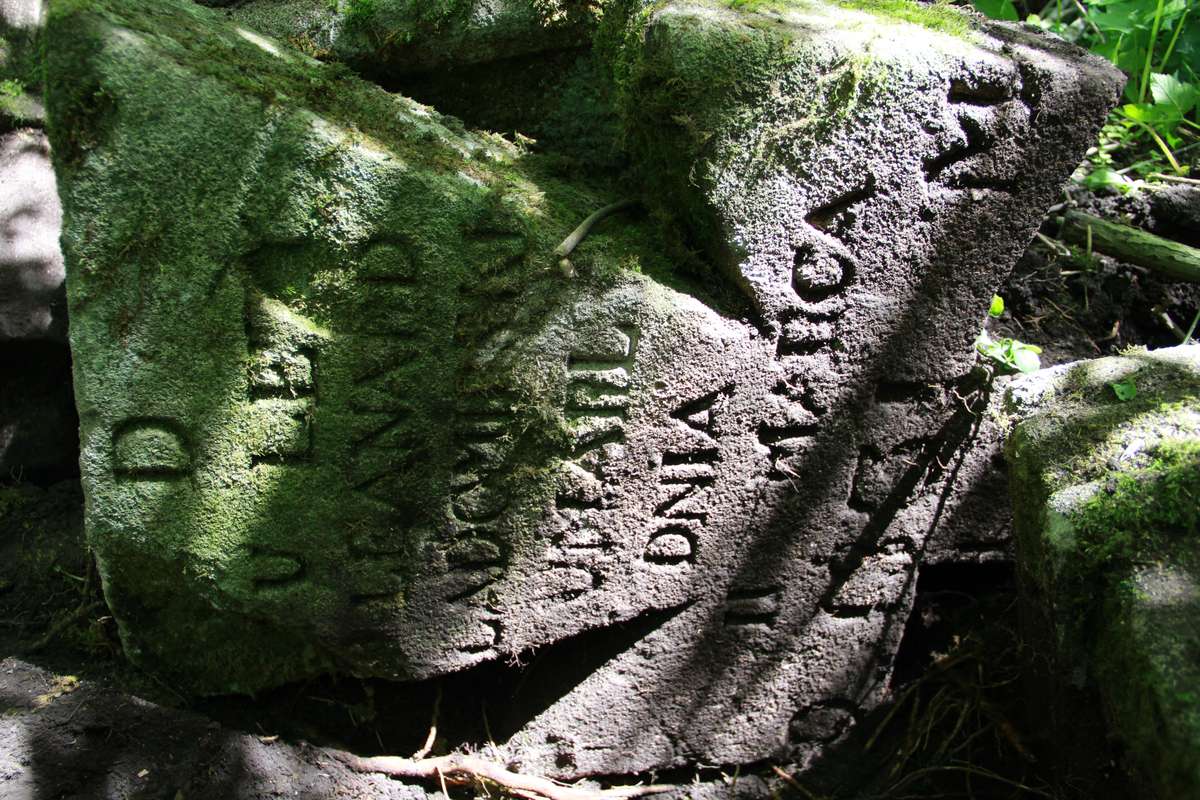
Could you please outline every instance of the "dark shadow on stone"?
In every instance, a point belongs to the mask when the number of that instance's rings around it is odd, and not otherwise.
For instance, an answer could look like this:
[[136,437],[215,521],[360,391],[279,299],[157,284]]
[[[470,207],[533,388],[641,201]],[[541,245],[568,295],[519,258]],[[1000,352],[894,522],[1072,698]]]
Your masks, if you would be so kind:
[[79,425],[72,388],[70,352],[66,344],[46,341],[0,341],[0,425],[0,485],[25,481],[43,485],[79,477]]

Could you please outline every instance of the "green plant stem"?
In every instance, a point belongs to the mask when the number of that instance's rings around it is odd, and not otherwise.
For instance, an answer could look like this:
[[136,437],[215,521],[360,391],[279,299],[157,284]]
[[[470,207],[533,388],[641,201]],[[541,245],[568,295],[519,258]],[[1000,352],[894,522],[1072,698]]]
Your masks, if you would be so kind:
[[1180,18],[1175,28],[1174,32],[1158,68],[1160,73],[1165,72],[1166,66],[1172,54],[1180,34],[1184,27],[1186,20],[1192,9],[1188,7]]
[[1177,160],[1169,147],[1152,126],[1140,121],[1135,123],[1146,130],[1164,154],[1174,170],[1178,174],[1184,174],[1186,171]]
[[1200,310],[1198,310],[1185,335],[1183,340],[1183,344],[1187,344],[1191,339],[1197,328],[1198,324],[1200,324]]
[[1105,43],[1106,39],[1099,27],[1092,20],[1085,7],[1081,4],[1080,0],[1073,0],[1074,5],[1078,8],[1081,14],[1082,18],[1093,30],[1101,43]]
[[1144,267],[1174,280],[1200,283],[1200,250],[1150,233],[1140,229],[1108,221],[1094,216],[1071,210],[1062,217],[1060,239],[1082,247],[1090,241],[1096,250],[1132,264]]
[[1164,7],[1164,0],[1158,0],[1152,28],[1138,96],[1138,102],[1144,104],[1149,86],[1149,78],[1153,62],[1153,58]]

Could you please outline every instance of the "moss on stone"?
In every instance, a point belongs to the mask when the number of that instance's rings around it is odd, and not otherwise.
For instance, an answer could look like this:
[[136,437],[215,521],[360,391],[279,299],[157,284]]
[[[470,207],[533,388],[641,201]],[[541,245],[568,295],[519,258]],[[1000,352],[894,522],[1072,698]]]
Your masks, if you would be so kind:
[[[360,593],[386,598],[392,614],[404,613],[404,588],[427,563],[430,531],[452,528],[445,488],[457,460],[452,423],[460,404],[500,405],[515,418],[498,479],[516,507],[544,508],[553,462],[569,432],[561,403],[538,370],[503,352],[481,368],[476,351],[506,331],[518,336],[536,330],[574,288],[558,272],[552,248],[587,215],[616,198],[606,186],[583,186],[497,136],[466,131],[460,122],[355,78],[343,67],[322,64],[184,0],[103,0],[56,5],[50,21],[49,89],[50,132],[63,193],[73,341],[91,541],[128,650],[141,664],[161,668],[200,691],[244,690],[368,662],[378,674],[406,675],[405,643],[380,637],[365,645],[346,622]],[[644,221],[625,217],[605,222],[574,256],[583,282],[617,281],[630,263],[655,263],[655,239]],[[386,537],[387,558],[363,558],[372,546],[367,536]],[[390,425],[395,408],[403,406],[403,424]]]
[[1200,537],[1200,438],[1176,438],[1157,443],[1147,465],[1116,470],[1108,476],[1104,486],[1074,514],[1074,519],[1080,550],[1089,562],[1088,568],[1127,569],[1134,564],[1159,558],[1168,551],[1190,563],[1197,560]]
[[[1112,731],[1132,753],[1131,765],[1161,798],[1192,796],[1200,789],[1200,674],[1200,391],[1199,348],[1191,347],[1148,353],[1141,351],[1052,370],[1015,382],[1008,392],[1012,411],[1020,419],[1008,444],[1023,601],[1038,624],[1025,635],[1051,644],[1051,652],[1041,654],[1057,665],[1059,676],[1083,675],[1099,695]],[[1115,382],[1136,384],[1137,397],[1123,402],[1112,388]]]

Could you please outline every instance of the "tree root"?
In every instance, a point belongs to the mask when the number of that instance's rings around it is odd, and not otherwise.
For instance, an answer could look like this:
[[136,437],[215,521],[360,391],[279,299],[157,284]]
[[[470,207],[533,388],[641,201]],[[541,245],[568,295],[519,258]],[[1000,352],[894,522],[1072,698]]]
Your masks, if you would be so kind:
[[528,800],[623,800],[669,791],[674,787],[657,785],[618,787],[602,790],[582,789],[541,777],[516,773],[490,761],[473,756],[460,754],[414,759],[392,756],[360,757],[349,754],[337,754],[340,760],[355,771],[379,773],[396,778],[405,778],[424,781],[439,781],[444,785],[468,785],[489,784],[511,795]]
[[554,251],[554,255],[560,259],[559,267],[564,277],[570,278],[575,276],[576,272],[569,259],[570,255],[574,250],[587,236],[595,225],[607,217],[613,214],[638,204],[637,200],[627,199],[603,207],[589,216],[570,234],[562,241]]

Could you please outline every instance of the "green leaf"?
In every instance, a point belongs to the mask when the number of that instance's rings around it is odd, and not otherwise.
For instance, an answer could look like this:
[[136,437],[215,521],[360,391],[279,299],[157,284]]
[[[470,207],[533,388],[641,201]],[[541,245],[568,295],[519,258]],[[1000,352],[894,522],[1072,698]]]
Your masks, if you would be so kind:
[[1170,108],[1181,118],[1193,109],[1200,98],[1200,88],[1195,84],[1183,81],[1179,77],[1157,73],[1153,73],[1150,78],[1150,88],[1156,107],[1160,106]]
[[1157,129],[1172,130],[1183,117],[1173,105],[1156,103],[1152,104],[1143,104],[1127,104],[1121,107],[1120,112],[1128,120],[1141,123]]
[[1132,189],[1129,179],[1108,167],[1102,166],[1094,168],[1083,180],[1083,184],[1089,189],[1095,191],[1102,188],[1109,188],[1124,193]]
[[1137,390],[1134,379],[1131,377],[1122,381],[1111,383],[1110,385],[1119,401],[1123,402],[1127,402],[1134,399],[1137,395]]
[[1135,3],[1112,4],[1106,11],[1090,14],[1089,17],[1092,23],[1102,31],[1106,33],[1132,33],[1138,26],[1137,14],[1138,10]]
[[1018,21],[1020,17],[1012,0],[972,0],[975,9],[992,19]]
[[1013,365],[1020,371],[1024,373],[1038,371],[1041,367],[1039,355],[1041,349],[1030,346],[1023,346],[1016,350],[1013,360]]
[[988,314],[992,317],[1000,317],[1003,313],[1005,309],[1005,304],[1003,298],[998,295],[993,295]]

